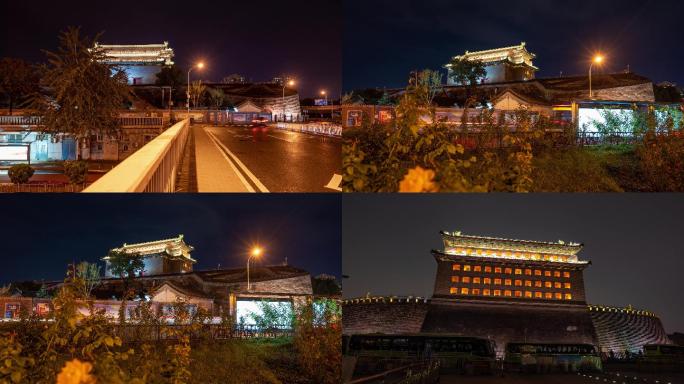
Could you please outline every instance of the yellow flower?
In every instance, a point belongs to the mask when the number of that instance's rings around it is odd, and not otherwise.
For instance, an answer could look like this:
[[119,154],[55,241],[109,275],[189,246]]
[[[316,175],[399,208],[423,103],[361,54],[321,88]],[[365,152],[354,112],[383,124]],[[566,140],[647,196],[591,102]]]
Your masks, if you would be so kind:
[[57,377],[57,384],[96,384],[96,378],[90,374],[93,365],[87,362],[82,362],[75,358],[74,360],[67,362]]
[[406,193],[413,193],[436,192],[438,191],[438,187],[434,182],[435,172],[431,170],[426,170],[418,166],[417,168],[411,169],[400,183],[399,188],[399,192]]

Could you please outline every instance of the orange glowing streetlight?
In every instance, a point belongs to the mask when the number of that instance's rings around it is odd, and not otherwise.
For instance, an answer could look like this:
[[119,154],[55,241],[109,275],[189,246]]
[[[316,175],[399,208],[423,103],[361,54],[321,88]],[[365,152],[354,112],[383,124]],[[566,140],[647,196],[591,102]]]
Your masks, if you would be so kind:
[[190,107],[190,72],[195,68],[199,69],[203,69],[205,65],[204,62],[199,62],[189,68],[187,75],[187,93],[186,91],[187,99],[187,109],[188,117],[189,119]]
[[601,65],[604,61],[605,60],[604,56],[600,54],[596,54],[593,59],[591,64],[589,68],[589,95],[590,99],[593,99],[592,80],[592,70],[594,65]]
[[249,256],[247,260],[247,290],[249,291],[251,290],[250,277],[250,262],[252,258],[258,258],[263,254],[263,250],[262,248],[258,246],[254,246],[251,250]]

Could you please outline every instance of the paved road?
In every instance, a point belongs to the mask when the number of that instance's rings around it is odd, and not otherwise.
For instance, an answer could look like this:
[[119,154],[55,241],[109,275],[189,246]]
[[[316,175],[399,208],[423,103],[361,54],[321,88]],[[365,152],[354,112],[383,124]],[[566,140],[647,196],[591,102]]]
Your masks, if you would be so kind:
[[[206,164],[200,164],[203,158],[200,151],[220,151],[224,161],[211,160],[219,164],[211,164],[212,167],[220,167],[237,172],[243,188],[260,192],[333,192],[340,191],[339,186],[341,179],[341,139],[270,129],[264,132],[253,132],[251,128],[232,126],[226,127],[196,126],[195,135],[206,134],[210,140],[197,140],[196,145],[198,174],[201,167],[206,168]],[[214,148],[201,148],[211,144]],[[199,186],[202,193],[202,183],[200,179]]]

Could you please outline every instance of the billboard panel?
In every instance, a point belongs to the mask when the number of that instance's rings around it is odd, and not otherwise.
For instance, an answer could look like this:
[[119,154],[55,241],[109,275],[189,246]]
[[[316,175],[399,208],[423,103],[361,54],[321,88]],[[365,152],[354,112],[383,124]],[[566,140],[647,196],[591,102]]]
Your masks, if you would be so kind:
[[0,146],[0,161],[28,161],[29,157],[29,146]]

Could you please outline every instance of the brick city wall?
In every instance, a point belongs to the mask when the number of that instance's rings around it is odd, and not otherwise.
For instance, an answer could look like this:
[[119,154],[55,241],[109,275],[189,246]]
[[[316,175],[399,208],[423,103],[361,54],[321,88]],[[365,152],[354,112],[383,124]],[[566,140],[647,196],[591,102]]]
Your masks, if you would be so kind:
[[359,334],[379,333],[392,334],[419,333],[422,327],[428,307],[428,304],[423,301],[418,302],[394,301],[390,303],[388,299],[384,299],[384,302],[361,303],[353,303],[345,302],[342,307],[343,333],[348,335]]

